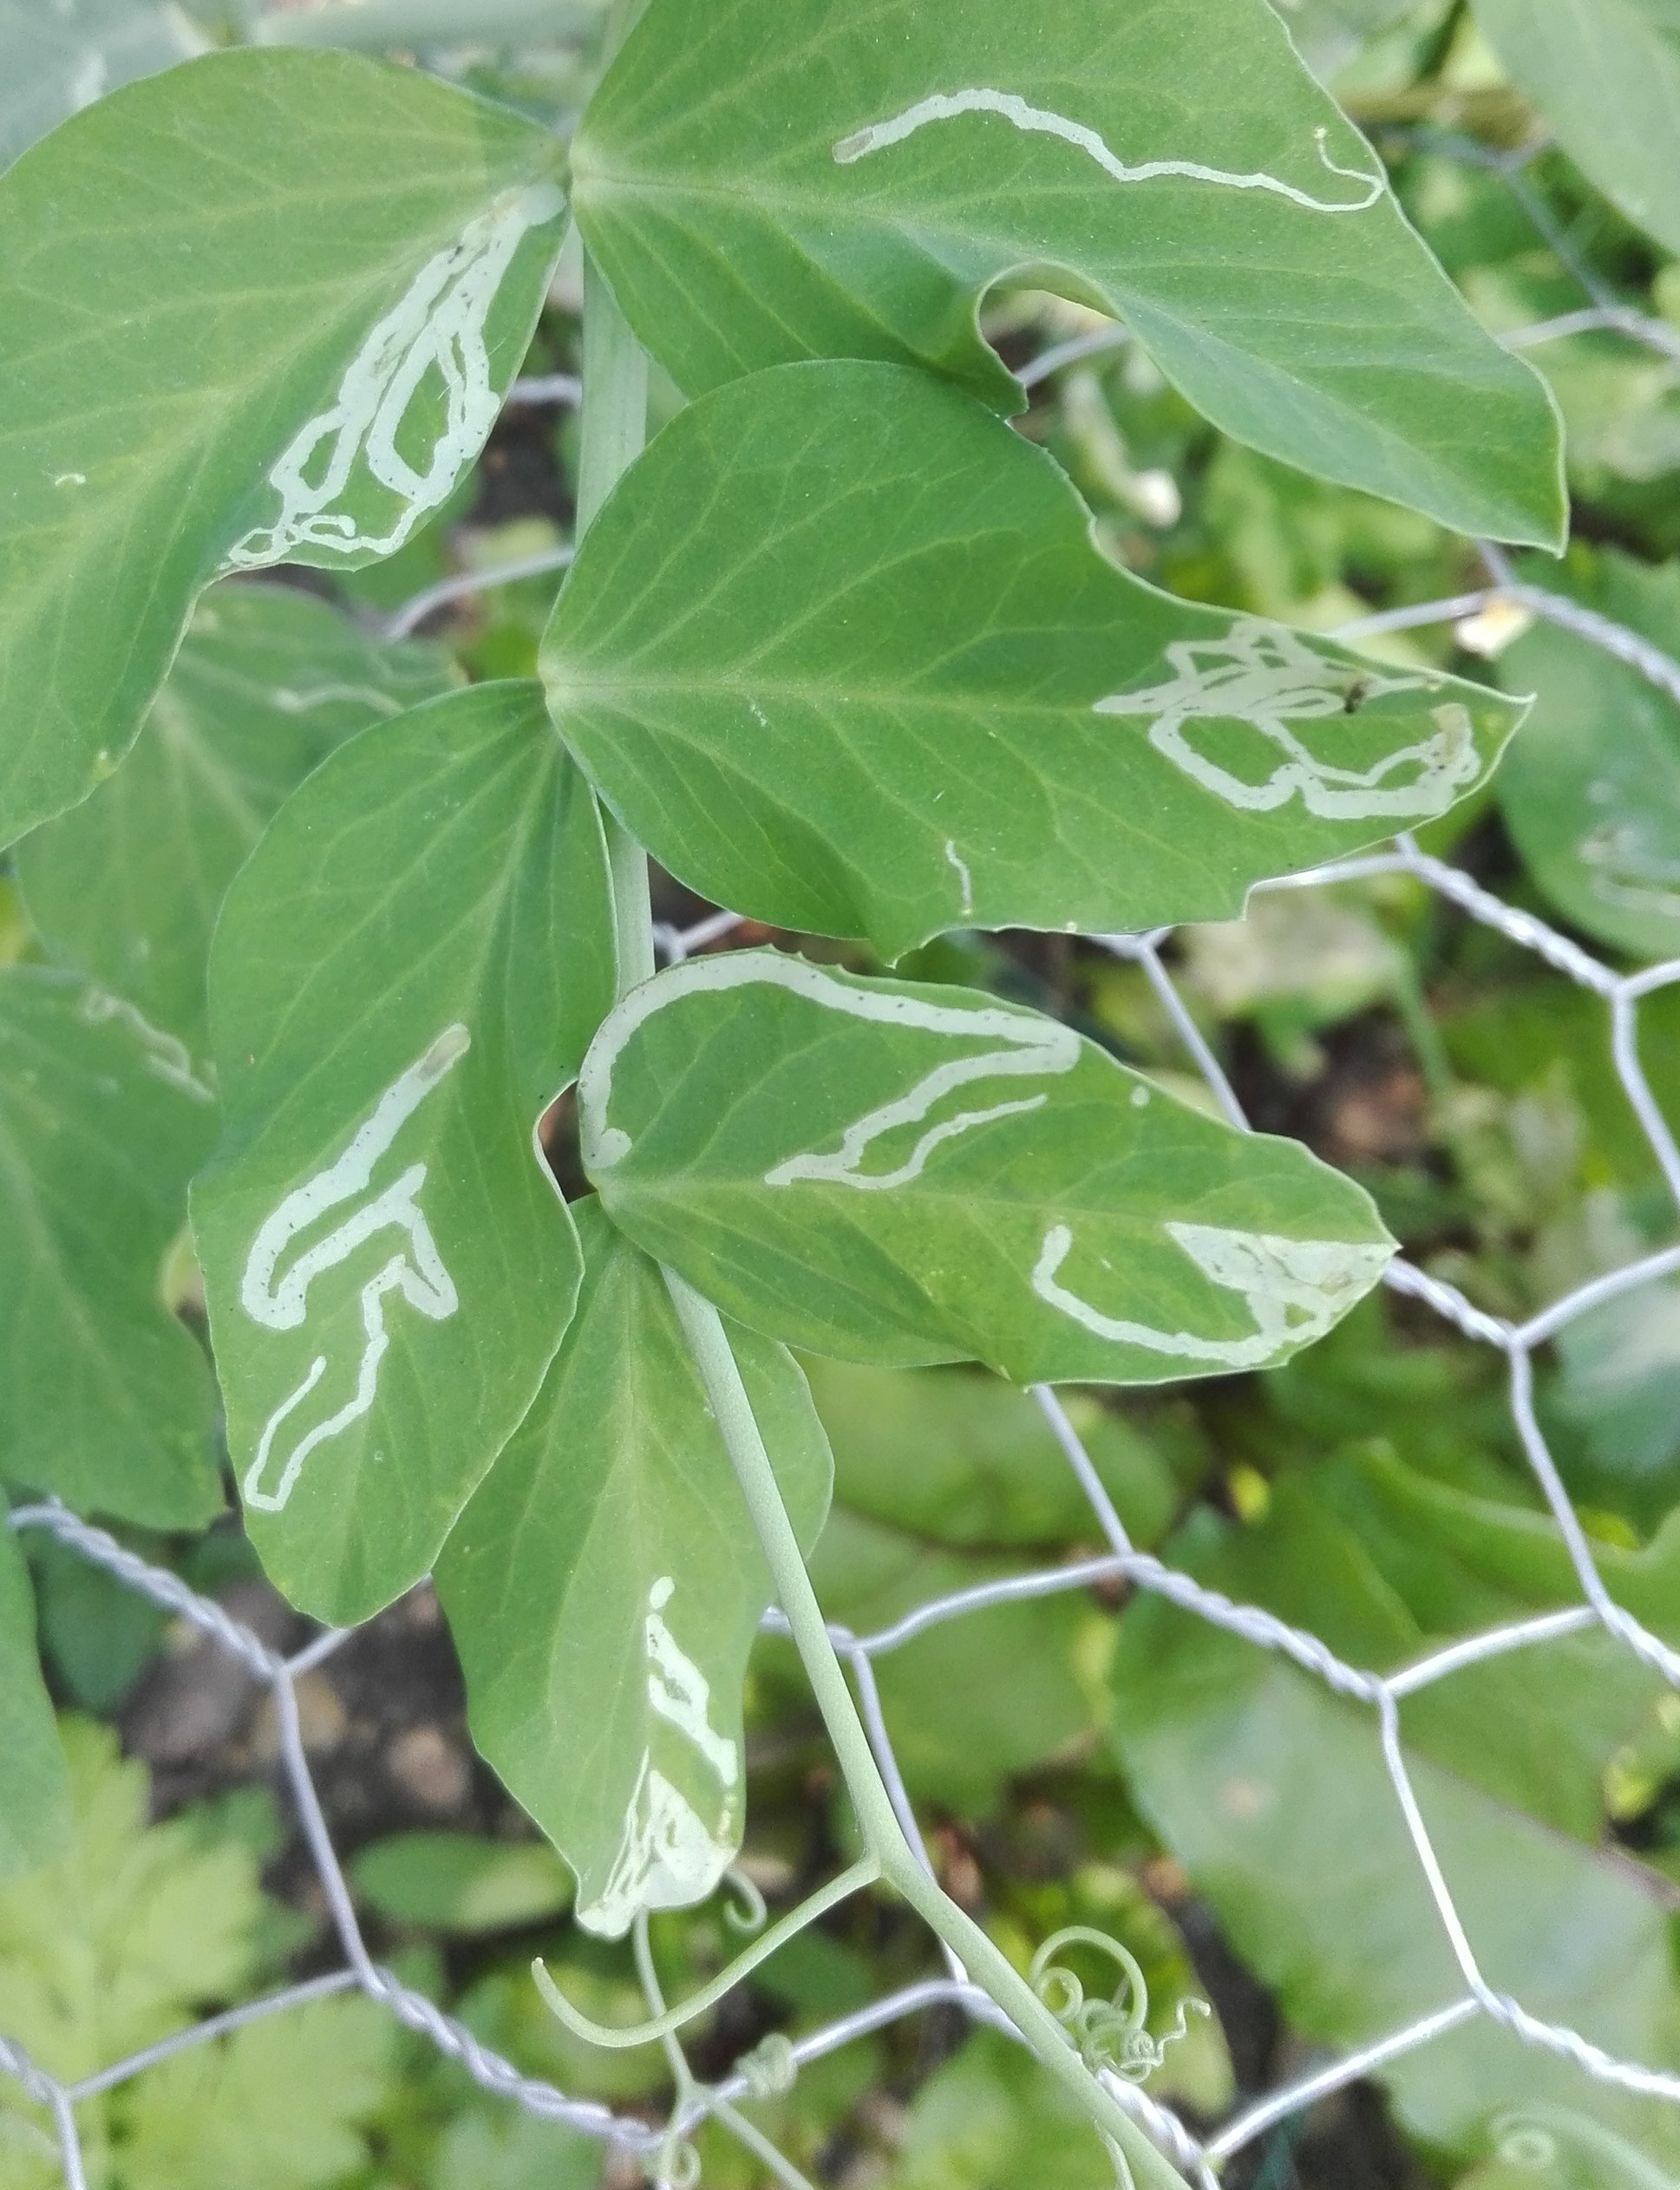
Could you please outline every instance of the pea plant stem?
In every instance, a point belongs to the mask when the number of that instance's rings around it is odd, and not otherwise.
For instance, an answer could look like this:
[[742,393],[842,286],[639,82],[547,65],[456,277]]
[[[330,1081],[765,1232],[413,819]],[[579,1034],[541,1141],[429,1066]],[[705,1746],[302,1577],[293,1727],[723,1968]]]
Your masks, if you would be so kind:
[[1095,2125],[1120,2146],[1141,2190],[1183,2190],[1182,2180],[1117,2102],[1085,2067],[1068,2035],[1030,1984],[982,1929],[945,1894],[915,1855],[897,1818],[821,1612],[721,1317],[711,1304],[669,1268],[664,1275],[722,1431],[774,1579],[778,1598],[808,1677],[868,1848],[888,1881],[963,1962],[971,1978],[1000,2007],[1041,2062],[1075,2095]]
[[[576,529],[580,540],[614,484],[640,451],[646,437],[647,359],[590,256],[584,265],[583,396]],[[656,968],[646,857],[640,847],[611,814],[605,820],[613,890],[620,994],[650,977]]]
[[[1093,2123],[1121,2148],[1140,2190],[1184,2190],[1180,2176],[1082,2062],[1071,2039],[1033,1989],[979,1926],[956,1906],[924,1867],[900,1826],[815,1596],[722,1322],[715,1307],[669,1269],[664,1277],[726,1444],[869,1851],[885,1879],[912,1906],[1001,2010],[1050,2073],[1073,2094]],[[645,356],[592,258],[585,257],[583,389],[578,519],[580,539],[612,487],[639,451],[646,435],[647,368]],[[607,816],[622,993],[653,974],[654,955],[645,853],[614,819]]]

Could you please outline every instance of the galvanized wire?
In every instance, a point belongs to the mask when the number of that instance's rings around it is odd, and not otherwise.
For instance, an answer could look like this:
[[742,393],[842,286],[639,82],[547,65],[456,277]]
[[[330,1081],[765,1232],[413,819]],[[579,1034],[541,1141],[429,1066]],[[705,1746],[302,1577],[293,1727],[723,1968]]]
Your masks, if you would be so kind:
[[[1480,1663],[1598,1626],[1671,1684],[1680,1687],[1680,1654],[1615,1600],[1573,1507],[1533,1408],[1533,1356],[1578,1316],[1680,1272],[1680,1243],[1646,1254],[1575,1288],[1520,1324],[1484,1310],[1445,1280],[1402,1260],[1391,1265],[1385,1282],[1504,1359],[1517,1436],[1575,1571],[1581,1602],[1458,1639],[1389,1675],[1346,1663],[1313,1633],[1219,1593],[1133,1545],[1088,1453],[1053,1389],[1034,1394],[1088,1502],[1106,1555],[1003,1578],[929,1599],[887,1627],[863,1636],[836,1625],[830,1635],[852,1675],[880,1774],[912,1844],[932,1871],[874,1678],[874,1662],[934,1625],[1028,1598],[1123,1580],[1293,1664],[1369,1713],[1396,1807],[1458,1972],[1458,1990],[1427,2013],[1246,2104],[1205,2139],[1132,2084],[1105,2080],[1200,2190],[1212,2190],[1225,2163],[1291,2115],[1478,2018],[1498,2024],[1527,2046],[1571,2060],[1603,2084],[1680,2103],[1680,2075],[1657,2063],[1620,2060],[1570,2026],[1542,2017],[1488,1980],[1422,1813],[1398,1735],[1401,1700]],[[359,1990],[461,2067],[482,2089],[657,2165],[671,2136],[771,2088],[750,2058],[715,2086],[690,2084],[666,2129],[526,2075],[369,1956],[300,1736],[296,1682],[347,1639],[329,1631],[286,1659],[219,1605],[54,1501],[15,1509],[12,1528],[41,1531],[231,1653],[274,1697],[280,1763],[343,1958],[338,1970],[229,2009],[73,2082],[52,2077],[0,2032],[0,2070],[51,2116],[69,2190],[86,2190],[77,2108],[174,2054],[327,1995]],[[1383,874],[1405,874],[1600,1000],[1616,1072],[1671,1195],[1680,1206],[1680,1151],[1639,1059],[1638,1015],[1644,1000],[1680,980],[1680,958],[1624,973],[1402,836],[1389,847],[1262,886],[1299,890]],[[1437,602],[1371,615],[1343,628],[1347,638],[1457,620],[1503,599],[1558,624],[1636,669],[1680,703],[1680,666],[1639,635],[1516,576],[1496,547],[1482,546],[1490,585]],[[914,1982],[793,2041],[776,2065],[780,2077],[892,2022],[945,2004],[1007,2030],[997,2007],[949,1958],[946,1976]],[[1234,1091],[1177,985],[1160,931],[1095,939],[1141,971],[1210,1095],[1232,1125],[1247,1126]],[[1593,307],[1507,338],[1516,345],[1609,326],[1650,340],[1650,325],[1582,273]],[[391,620],[395,631],[470,591],[561,565],[565,550],[427,589]],[[728,938],[737,916],[721,910],[684,929],[662,927],[657,939],[668,964]],[[1436,136],[1435,147],[1494,168],[1532,213],[1539,202],[1521,173],[1528,154],[1496,155]],[[1081,338],[1039,358],[1032,379],[1125,338],[1120,331]],[[576,384],[560,376],[517,390],[532,402],[572,402]]]

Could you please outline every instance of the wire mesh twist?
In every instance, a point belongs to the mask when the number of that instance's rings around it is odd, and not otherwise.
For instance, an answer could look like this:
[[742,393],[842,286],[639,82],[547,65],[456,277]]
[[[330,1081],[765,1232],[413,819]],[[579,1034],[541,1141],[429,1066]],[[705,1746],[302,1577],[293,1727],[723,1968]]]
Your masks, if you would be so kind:
[[[1278,1653],[1372,1715],[1394,1799],[1463,1986],[1435,2009],[1243,2106],[1206,2138],[1136,2086],[1105,2071],[1103,2082],[1201,2190],[1216,2190],[1218,2170],[1283,2120],[1481,2017],[1611,2086],[1680,2104],[1680,2073],[1612,2056],[1572,2026],[1542,2018],[1486,1978],[1422,1814],[1399,1739],[1399,1704],[1406,1697],[1473,1664],[1598,1626],[1677,1689],[1680,1654],[1614,1600],[1534,1412],[1533,1354],[1580,1315],[1680,1271],[1679,1243],[1640,1257],[1570,1291],[1520,1323],[1487,1313],[1452,1285],[1400,1258],[1384,1282],[1506,1360],[1512,1421],[1581,1588],[1579,1605],[1499,1625],[1442,1646],[1387,1677],[1345,1662],[1313,1633],[1212,1590],[1132,1544],[1095,1465],[1053,1389],[1033,1392],[1110,1548],[1104,1556],[1004,1578],[929,1599],[887,1627],[863,1636],[833,1625],[830,1637],[852,1674],[877,1764],[912,1846],[932,1871],[894,1751],[873,1672],[874,1661],[935,1625],[1007,1603],[1117,1581],[1149,1592],[1261,1649]],[[259,2019],[336,1994],[358,1990],[462,2067],[480,2088],[648,2161],[709,2114],[781,2087],[795,2069],[902,2018],[945,2004],[1008,2033],[1008,2020],[948,1957],[946,1976],[913,1982],[786,2044],[771,2075],[750,2055],[716,2085],[695,2085],[665,2129],[530,2076],[370,1957],[324,1816],[302,1740],[295,1681],[346,1639],[328,1630],[289,1657],[276,1653],[221,1606],[49,1500],[12,1511],[14,1530],[39,1530],[214,1641],[273,1694],[283,1771],[344,1959],[343,1967],[208,2017],[74,2082],[53,2078],[0,2031],[0,2070],[53,2116],[67,2190],[88,2190],[75,2108],[161,2061]],[[1680,1152],[1638,1054],[1640,1003],[1680,979],[1680,958],[1622,975],[1560,932],[1400,836],[1390,847],[1259,886],[1297,890],[1384,875],[1408,875],[1604,1002],[1615,1070],[1675,1203],[1680,1207]],[[1498,548],[1480,545],[1490,584],[1470,593],[1360,618],[1334,635],[1346,640],[1457,620],[1498,600],[1518,605],[1630,665],[1680,705],[1680,665],[1639,634],[1516,576]],[[1502,154],[1442,132],[1417,132],[1428,148],[1497,172],[1592,304],[1504,337],[1513,350],[1593,330],[1617,332],[1673,356],[1680,338],[1613,297],[1571,251],[1523,172],[1539,145]],[[1141,970],[1195,1070],[1231,1124],[1248,1129],[1238,1097],[1161,956],[1172,930],[1093,939]],[[459,596],[565,565],[569,548],[428,586],[389,620],[402,633]],[[668,964],[728,937],[738,918],[722,910],[685,929],[661,926],[656,938]],[[1126,339],[1123,329],[1104,329],[1047,350],[1021,375],[1028,384]],[[515,386],[514,401],[573,402],[578,385],[563,375]]]

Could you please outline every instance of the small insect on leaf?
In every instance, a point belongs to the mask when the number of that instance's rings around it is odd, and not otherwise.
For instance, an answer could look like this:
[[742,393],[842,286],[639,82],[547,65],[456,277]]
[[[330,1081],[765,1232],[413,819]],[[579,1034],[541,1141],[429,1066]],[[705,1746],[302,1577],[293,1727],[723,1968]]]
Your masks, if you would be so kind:
[[870,940],[889,961],[948,928],[1021,926],[1102,933],[1237,915],[1252,883],[1343,855],[1446,812],[1484,781],[1521,717],[1521,705],[1430,669],[1380,667],[1287,626],[1172,599],[1117,567],[1093,545],[1090,514],[1053,461],[966,395],[901,366],[830,363],[780,367],[734,382],[682,411],[625,476],[585,538],[545,639],[541,665],[556,724],[610,803],[671,873],[715,901],[778,926]]

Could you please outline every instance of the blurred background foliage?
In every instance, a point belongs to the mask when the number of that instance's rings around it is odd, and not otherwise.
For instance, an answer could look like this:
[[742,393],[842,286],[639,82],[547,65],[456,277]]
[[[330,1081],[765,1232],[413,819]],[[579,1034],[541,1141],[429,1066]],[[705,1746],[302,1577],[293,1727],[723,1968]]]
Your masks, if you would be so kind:
[[[1150,2085],[1197,2121],[1454,1997],[1455,1976],[1394,1806],[1370,1723],[1295,1670],[1152,1599],[1071,1590],[931,1627],[879,1660],[882,1701],[943,1883],[1023,1965],[1050,1930],[1096,1924],[1138,1954],[1158,2033],[1208,1999]],[[1369,1187],[1410,1257],[1497,1314],[1519,1317],[1672,1236],[1674,1212],[1612,1066],[1602,1003],[1402,875],[1257,897],[1245,923],[1180,931],[1167,952],[1180,992],[1258,1126],[1297,1135]],[[1133,1540],[1383,1670],[1452,1636],[1573,1598],[1573,1580],[1517,1444],[1497,1359],[1389,1294],[1284,1370],[1151,1396],[1069,1395],[1069,1408]],[[276,1783],[274,1727],[239,1669],[94,1568],[31,1535],[41,1635],[75,1775],[75,1832],[49,1869],[0,1895],[0,2025],[56,2075],[74,2078],[335,1958],[321,1894]],[[1525,346],[1565,414],[1576,522],[1567,557],[1522,571],[1680,656],[1680,271],[1555,147],[1457,0],[1276,0],[1300,46],[1384,154],[1406,210],[1490,328]],[[1589,1633],[1468,1671],[1407,1704],[1402,1735],[1459,1902],[1494,1977],[1533,2006],[1594,1998],[1598,2039],[1630,2058],[1680,2063],[1680,1705],[1632,1660]],[[526,2070],[657,2117],[668,2085],[659,2051],[593,2055],[550,2020],[526,1975],[538,1951],[596,2016],[641,2011],[629,1962],[568,1925],[568,1878],[469,1751],[448,1642],[422,1589],[301,1681],[306,1744],[377,1952]],[[1223,439],[1090,314],[1030,293],[995,299],[988,331],[1012,366],[1069,344],[1086,351],[1037,380],[1025,423],[1078,482],[1107,552],[1170,592],[1320,629],[1485,586],[1474,546],[1407,512],[1310,480]],[[168,2058],[86,2109],[90,2180],[118,2190],[585,2190],[640,2179],[591,2142],[489,2098],[367,2001],[346,1993]],[[1621,968],[1680,952],[1680,710],[1633,670],[1517,611],[1388,632],[1371,649],[1539,695],[1494,792],[1426,833],[1426,844]],[[1103,1548],[1089,1508],[1032,1401],[971,1370],[893,1372],[809,1363],[838,1463],[836,1503],[814,1571],[832,1618],[876,1631],[934,1595]],[[1639,2190],[1680,2182],[1680,2125],[1481,2026],[1436,2043],[1271,2133],[1232,2167],[1234,2190]],[[1103,2154],[1020,2053],[938,2011],[847,2047],[748,2111],[800,2167],[840,2190],[1101,2190]],[[315,8],[0,1],[0,42],[98,33],[109,82],[239,36],[348,42],[412,58],[566,129],[591,80],[597,12],[549,0],[372,0]],[[1656,1283],[1572,1323],[1542,1360],[1538,1406],[1570,1490],[1622,1600],[1670,1633],[1680,1618],[1680,1283]],[[437,580],[541,557],[569,536],[576,422],[563,399],[513,409],[448,511],[396,557],[323,591],[366,629]],[[847,1852],[846,1808],[790,1650],[767,1637],[748,1687],[752,1808],[745,1868],[775,1905],[790,1902]],[[1069,938],[973,935],[931,945],[907,970],[1030,999],[1187,1093],[1200,1086],[1143,971]],[[700,2027],[696,2071],[717,2075],[769,2032],[807,2030],[931,1969],[926,1935],[867,1896],[792,1945]],[[532,673],[553,574],[487,585],[427,618],[424,633],[473,677]],[[300,1632],[227,1525],[198,1542],[126,1536],[281,1644]],[[716,1911],[655,1922],[655,1962],[669,1995],[701,1982],[731,1951]],[[8,2095],[0,2114],[0,2190],[56,2181],[48,2123]],[[1680,1121],[1680,989],[1644,1004],[1641,1053],[1658,1098]],[[567,256],[526,371],[576,372],[578,270]],[[55,118],[24,70],[0,103],[0,158]],[[700,2139],[707,2184],[750,2190],[770,2178],[713,2124]],[[35,948],[0,879],[0,958]],[[1594,306],[1642,315],[1647,335],[1569,323]],[[706,910],[667,885],[657,911],[679,924]]]

